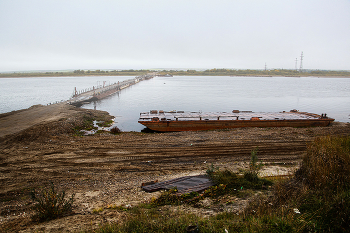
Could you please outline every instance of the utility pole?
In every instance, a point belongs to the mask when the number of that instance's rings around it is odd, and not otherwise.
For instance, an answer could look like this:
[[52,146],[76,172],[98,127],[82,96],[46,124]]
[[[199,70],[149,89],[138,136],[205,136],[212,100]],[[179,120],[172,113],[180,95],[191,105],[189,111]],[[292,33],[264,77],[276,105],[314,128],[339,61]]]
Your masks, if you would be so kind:
[[302,72],[303,68],[303,63],[302,65],[303,59],[303,52],[301,52],[301,54],[300,59],[301,57],[300,62],[300,72]]
[[298,59],[296,57],[295,62],[295,69],[297,72],[297,63]]
[[265,61],[265,72],[267,70],[267,66]]

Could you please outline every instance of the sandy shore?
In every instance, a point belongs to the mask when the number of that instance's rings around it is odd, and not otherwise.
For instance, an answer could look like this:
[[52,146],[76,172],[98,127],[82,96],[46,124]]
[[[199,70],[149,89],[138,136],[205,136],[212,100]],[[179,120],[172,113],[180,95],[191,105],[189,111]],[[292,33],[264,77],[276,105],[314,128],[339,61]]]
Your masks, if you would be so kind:
[[[109,117],[106,112],[80,109],[67,105],[60,104],[48,106],[35,106],[29,109],[0,115],[0,195],[0,229],[24,232],[42,231],[49,232],[68,232],[94,228],[103,222],[119,221],[123,214],[117,211],[103,211],[97,214],[92,213],[93,209],[115,205],[132,205],[148,200],[159,193],[145,193],[140,188],[140,183],[155,180],[161,181],[186,175],[203,174],[211,162],[219,168],[237,171],[248,166],[251,149],[259,147],[258,158],[266,164],[261,174],[266,176],[290,174],[296,169],[308,143],[318,136],[327,135],[350,135],[350,124],[334,122],[330,127],[316,128],[246,128],[228,130],[153,134],[137,133],[132,132],[113,135],[108,133],[85,137],[72,136],[72,128],[81,123],[85,116],[93,117],[100,116]],[[30,220],[31,210],[30,189],[44,186],[48,181],[52,181],[60,188],[67,190],[68,194],[75,193],[74,215],[44,223],[35,223]]]

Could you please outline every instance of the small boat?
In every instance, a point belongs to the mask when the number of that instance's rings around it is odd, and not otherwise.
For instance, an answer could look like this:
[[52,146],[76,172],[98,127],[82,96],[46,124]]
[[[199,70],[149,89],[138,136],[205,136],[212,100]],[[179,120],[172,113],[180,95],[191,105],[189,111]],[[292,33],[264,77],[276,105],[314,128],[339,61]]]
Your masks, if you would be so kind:
[[323,114],[319,115],[314,113],[302,112],[295,110],[271,113],[267,112],[258,112],[234,110],[231,112],[197,112],[171,111],[166,112],[164,111],[151,110],[150,112],[140,113],[139,123],[154,131],[164,132],[187,131],[209,130],[248,127],[304,127],[327,126],[335,119],[327,117],[327,114]]

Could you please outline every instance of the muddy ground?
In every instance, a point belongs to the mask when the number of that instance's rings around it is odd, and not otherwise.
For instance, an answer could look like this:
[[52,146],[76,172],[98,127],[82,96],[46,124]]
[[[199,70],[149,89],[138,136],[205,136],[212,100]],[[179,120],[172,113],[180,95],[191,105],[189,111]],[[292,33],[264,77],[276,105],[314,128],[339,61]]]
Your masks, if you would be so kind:
[[[116,205],[132,205],[149,200],[160,193],[144,193],[140,187],[141,183],[156,180],[161,181],[187,175],[203,174],[211,163],[222,169],[237,171],[248,168],[251,150],[258,148],[258,157],[265,165],[260,174],[266,176],[292,174],[299,164],[301,158],[305,153],[307,144],[317,136],[330,135],[350,135],[350,124],[334,122],[330,127],[300,128],[244,128],[228,130],[166,133],[139,133],[131,132],[114,135],[107,133],[90,136],[73,136],[77,133],[72,129],[84,124],[86,118],[112,118],[105,112],[81,109],[62,104],[48,106],[35,106],[29,109],[0,115],[0,232],[71,232],[94,228],[106,222],[119,222],[125,215],[120,211],[107,208]],[[29,195],[31,189],[45,186],[51,180],[58,188],[66,190],[69,195],[75,193],[74,214],[63,218],[43,223],[33,222],[30,217],[33,213],[30,208],[32,204]],[[226,208],[240,212],[248,200],[235,200],[233,205]],[[223,210],[205,208],[200,214],[211,215]],[[195,211],[189,208],[181,207],[183,211]]]

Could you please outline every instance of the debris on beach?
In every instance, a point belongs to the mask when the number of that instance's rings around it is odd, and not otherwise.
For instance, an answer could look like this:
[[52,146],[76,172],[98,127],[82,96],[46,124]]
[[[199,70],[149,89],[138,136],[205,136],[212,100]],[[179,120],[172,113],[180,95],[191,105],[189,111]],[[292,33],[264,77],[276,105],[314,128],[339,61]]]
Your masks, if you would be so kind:
[[141,186],[144,191],[149,192],[153,192],[161,190],[168,190],[176,187],[178,191],[177,193],[180,194],[195,192],[200,192],[216,184],[213,184],[215,183],[211,181],[208,176],[204,175],[198,175],[196,176],[187,176],[161,182],[156,182],[152,184],[145,183]]

